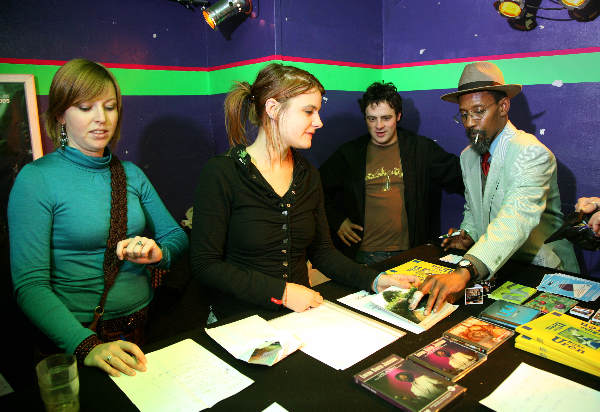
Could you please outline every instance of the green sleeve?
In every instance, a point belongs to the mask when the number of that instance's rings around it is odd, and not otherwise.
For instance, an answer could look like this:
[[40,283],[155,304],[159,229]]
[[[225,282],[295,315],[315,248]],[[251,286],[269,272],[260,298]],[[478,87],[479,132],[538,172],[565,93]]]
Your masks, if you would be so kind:
[[17,177],[9,198],[8,213],[10,240],[11,267],[14,290],[18,304],[33,323],[60,348],[71,354],[82,341],[93,333],[79,322],[53,291],[51,283],[51,240],[53,216],[56,203],[51,190],[51,184],[45,180],[41,170],[36,165],[30,164],[24,167]]

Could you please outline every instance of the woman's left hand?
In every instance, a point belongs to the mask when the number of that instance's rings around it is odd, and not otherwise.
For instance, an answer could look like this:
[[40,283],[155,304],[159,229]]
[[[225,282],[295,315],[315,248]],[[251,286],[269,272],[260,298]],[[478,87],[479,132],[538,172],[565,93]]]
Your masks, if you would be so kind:
[[146,237],[136,236],[136,237],[123,240],[117,243],[116,254],[120,260],[127,260],[139,264],[150,264],[160,262],[162,259],[162,251],[158,246],[154,240]]
[[409,289],[412,287],[418,287],[418,278],[413,275],[399,275],[401,274],[388,275],[382,274],[379,278],[377,282],[377,293],[381,292],[391,286],[396,286],[405,289]]

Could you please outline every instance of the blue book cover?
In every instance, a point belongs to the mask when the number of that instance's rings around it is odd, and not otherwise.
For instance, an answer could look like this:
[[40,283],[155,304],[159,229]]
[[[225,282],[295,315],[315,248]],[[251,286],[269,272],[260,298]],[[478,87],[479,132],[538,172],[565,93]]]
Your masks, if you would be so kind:
[[582,301],[595,301],[600,295],[600,283],[593,281],[579,278],[565,274],[559,273],[555,273],[551,274],[545,274],[540,284],[537,288],[538,290],[560,295]]
[[539,310],[501,300],[497,300],[480,313],[480,317],[513,329],[532,320],[541,314]]

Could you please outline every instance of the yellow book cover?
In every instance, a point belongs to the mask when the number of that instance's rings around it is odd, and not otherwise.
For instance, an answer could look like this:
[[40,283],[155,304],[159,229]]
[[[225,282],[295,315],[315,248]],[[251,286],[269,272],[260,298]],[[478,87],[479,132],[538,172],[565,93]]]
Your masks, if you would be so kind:
[[554,361],[578,369],[596,376],[600,376],[600,368],[596,368],[584,362],[578,360],[558,350],[546,346],[525,335],[518,335],[515,341],[515,347],[528,352]]
[[532,338],[548,347],[555,349],[586,363],[596,368],[600,368],[600,327],[588,322],[570,316],[565,314],[553,311],[516,328],[517,332]]
[[386,274],[400,274],[413,275],[417,277],[422,281],[430,274],[440,274],[452,272],[454,269],[439,265],[418,259],[414,259],[410,261],[390,269],[384,272]]

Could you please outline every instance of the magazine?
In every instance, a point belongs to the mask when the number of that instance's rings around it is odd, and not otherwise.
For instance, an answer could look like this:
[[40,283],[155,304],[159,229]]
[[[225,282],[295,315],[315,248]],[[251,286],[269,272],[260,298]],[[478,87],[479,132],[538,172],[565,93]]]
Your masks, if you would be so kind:
[[454,269],[444,266],[435,264],[418,259],[414,259],[403,264],[387,270],[383,273],[388,274],[399,274],[414,275],[421,281],[425,280],[430,274],[440,274],[453,272]]
[[596,300],[600,295],[600,283],[593,281],[583,279],[560,273],[556,273],[552,274],[545,274],[537,289],[540,291],[544,291],[587,302]]
[[516,331],[531,338],[544,345],[562,352],[568,355],[596,368],[600,368],[600,327],[580,319],[575,318],[566,314],[555,312],[551,312],[539,318],[518,327]]
[[427,298],[422,298],[417,306],[414,310],[409,309],[409,305],[411,300],[417,291],[417,288],[403,289],[395,286],[391,286],[382,292],[370,296],[371,302],[379,308],[423,330],[428,329],[457,309],[458,306],[445,303],[441,310],[437,312],[431,312],[427,317],[424,313],[427,301]]

